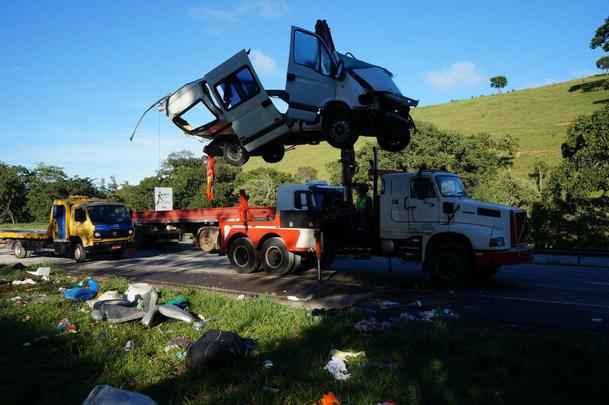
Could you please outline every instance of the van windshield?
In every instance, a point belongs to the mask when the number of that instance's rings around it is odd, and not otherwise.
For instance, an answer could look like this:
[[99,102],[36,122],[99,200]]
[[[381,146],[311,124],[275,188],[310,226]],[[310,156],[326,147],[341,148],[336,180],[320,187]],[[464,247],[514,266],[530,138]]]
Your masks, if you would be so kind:
[[465,197],[466,195],[463,184],[458,176],[454,176],[446,175],[444,176],[436,176],[436,181],[439,189],[441,193],[444,197]]
[[91,220],[94,224],[114,224],[127,223],[131,222],[130,214],[128,209],[121,205],[96,205],[87,207],[88,214]]

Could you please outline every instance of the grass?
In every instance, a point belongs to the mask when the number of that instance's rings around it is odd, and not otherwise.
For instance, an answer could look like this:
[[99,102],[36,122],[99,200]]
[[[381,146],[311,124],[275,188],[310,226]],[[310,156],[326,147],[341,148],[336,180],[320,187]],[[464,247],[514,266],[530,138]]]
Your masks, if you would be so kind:
[[[520,152],[515,162],[514,172],[524,178],[537,158],[553,163],[559,162],[560,154],[560,145],[563,141],[567,127],[578,115],[591,113],[609,102],[609,90],[603,90],[598,84],[604,77],[592,76],[575,80],[497,95],[492,95],[438,105],[416,108],[413,113],[414,120],[433,123],[441,129],[454,130],[467,134],[486,132],[498,137],[510,134],[520,141]],[[315,146],[298,146],[295,151],[288,152],[283,161],[271,167],[291,173],[301,166],[311,166],[317,168],[321,178],[327,178],[326,163],[339,158],[340,152],[325,143]],[[244,167],[249,170],[266,164],[259,158],[254,158]]]
[[[164,353],[164,346],[171,337],[182,335],[195,339],[202,333],[181,322],[165,322],[146,331],[138,322],[112,326],[103,322],[95,323],[90,318],[88,306],[64,301],[57,291],[57,287],[71,285],[77,279],[55,272],[50,283],[40,283],[32,287],[14,287],[3,284],[0,288],[0,327],[3,337],[0,347],[0,395],[3,403],[81,403],[95,384],[107,384],[144,393],[161,403],[211,404],[313,404],[327,390],[334,392],[343,404],[372,404],[391,398],[401,404],[500,404],[509,403],[532,404],[603,403],[609,393],[606,383],[606,366],[609,360],[609,347],[606,336],[559,333],[524,334],[502,329],[494,330],[469,326],[464,321],[423,323],[410,321],[399,323],[390,333],[365,336],[353,329],[353,322],[366,317],[365,313],[349,311],[314,317],[306,311],[277,304],[267,297],[239,301],[232,297],[193,289],[161,289],[162,301],[181,293],[190,296],[192,311],[213,319],[206,328],[230,330],[258,341],[258,348],[251,356],[223,369],[207,369],[188,374],[174,352]],[[323,369],[332,348],[366,351],[367,360],[348,363],[352,378],[345,382],[337,382]],[[58,334],[54,327],[64,317],[77,325],[78,334]],[[101,279],[102,290],[127,288],[126,279]],[[22,279],[25,273],[0,268],[3,280]],[[29,301],[27,305],[19,306],[9,299],[18,295]],[[134,349],[128,353],[122,349],[128,340],[134,340]],[[377,362],[392,362],[395,369],[373,366]],[[268,358],[275,367],[266,370],[260,365]],[[278,393],[264,391],[264,385],[280,388]],[[34,342],[39,336],[48,336],[49,340]]]
[[5,229],[16,230],[46,230],[48,226],[48,223],[19,223],[15,224],[7,223],[3,223],[5,224],[0,224],[0,231]]

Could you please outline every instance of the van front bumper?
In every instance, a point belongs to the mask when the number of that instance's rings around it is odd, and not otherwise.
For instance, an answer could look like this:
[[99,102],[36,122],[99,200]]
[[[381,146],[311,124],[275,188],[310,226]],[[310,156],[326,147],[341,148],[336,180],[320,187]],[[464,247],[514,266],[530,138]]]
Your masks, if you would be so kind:
[[521,264],[530,263],[532,260],[532,249],[528,248],[522,248],[499,251],[475,251],[475,265],[482,267],[486,267],[504,265]]

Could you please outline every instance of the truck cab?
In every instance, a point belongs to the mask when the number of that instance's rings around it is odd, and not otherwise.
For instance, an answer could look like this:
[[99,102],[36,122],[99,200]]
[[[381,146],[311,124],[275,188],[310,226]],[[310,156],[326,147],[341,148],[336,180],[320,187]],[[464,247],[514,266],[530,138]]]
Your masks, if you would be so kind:
[[471,268],[481,277],[493,275],[501,265],[524,262],[530,259],[526,238],[526,212],[521,209],[469,199],[460,177],[452,173],[441,171],[421,171],[416,173],[401,173],[387,174],[382,177],[379,204],[379,232],[381,251],[385,254],[394,254],[406,258],[414,258],[423,261],[424,269],[439,279],[448,279],[461,276]]

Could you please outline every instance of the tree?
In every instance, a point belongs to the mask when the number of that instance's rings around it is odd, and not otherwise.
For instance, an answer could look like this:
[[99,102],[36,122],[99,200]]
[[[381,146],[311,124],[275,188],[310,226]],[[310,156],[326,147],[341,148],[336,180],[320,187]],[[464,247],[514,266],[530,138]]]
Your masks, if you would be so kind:
[[491,88],[497,88],[498,92],[501,92],[501,89],[507,86],[508,82],[507,78],[504,76],[496,76],[490,78],[490,84]]
[[597,60],[596,64],[597,68],[609,72],[609,56],[604,56]]
[[595,34],[590,43],[590,48],[595,49],[601,47],[605,52],[609,52],[609,17],[605,19],[604,24],[597,28]]
[[544,181],[547,177],[550,170],[549,165],[544,161],[540,160],[535,160],[532,170],[528,175],[530,178],[534,179],[539,193],[543,193],[544,189]]
[[26,209],[27,177],[30,175],[26,168],[19,166],[12,166],[0,162],[0,224],[9,221],[13,223],[29,220]]
[[304,183],[305,182],[317,179],[318,177],[318,173],[317,169],[314,168],[309,166],[302,166],[304,167],[299,167],[297,168],[294,176],[296,180],[296,181]]
[[249,200],[250,206],[270,206],[275,205],[277,189],[280,184],[295,182],[295,179],[289,174],[281,172],[271,168],[263,167],[249,171],[241,172],[237,177],[235,181],[235,190],[244,189],[249,196]]

